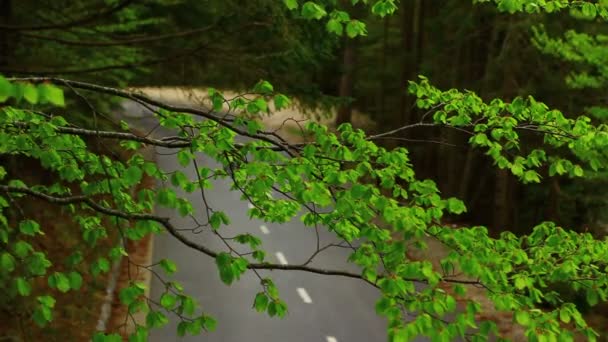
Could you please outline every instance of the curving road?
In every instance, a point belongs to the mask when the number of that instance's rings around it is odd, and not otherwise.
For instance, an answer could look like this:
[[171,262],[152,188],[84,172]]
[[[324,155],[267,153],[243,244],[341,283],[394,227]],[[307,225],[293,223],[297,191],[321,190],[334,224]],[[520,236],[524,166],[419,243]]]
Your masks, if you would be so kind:
[[[214,260],[183,245],[167,234],[155,237],[154,261],[170,257],[178,266],[178,271],[173,277],[184,286],[186,292],[195,297],[201,304],[204,312],[215,317],[218,322],[216,331],[198,336],[178,337],[176,331],[178,320],[173,316],[167,326],[150,334],[150,341],[159,342],[179,341],[248,342],[277,342],[281,341],[300,342],[366,342],[387,340],[385,320],[376,315],[374,307],[379,295],[376,289],[361,281],[340,277],[331,277],[296,271],[262,271],[262,276],[270,275],[279,289],[281,297],[288,305],[288,314],[282,319],[269,317],[252,309],[254,295],[260,291],[259,279],[251,272],[245,273],[241,280],[227,286],[221,282]],[[248,232],[261,238],[269,261],[298,264],[305,262],[316,249],[317,241],[315,230],[305,226],[297,219],[285,224],[268,224],[248,218],[249,203],[241,200],[239,193],[229,190],[231,184],[226,180],[214,182],[213,189],[205,190],[209,205],[228,214],[231,220],[231,226],[221,228],[223,235],[228,236]],[[345,262],[349,251],[341,248],[330,248],[315,258],[311,266],[323,268],[357,270],[354,266]],[[167,172],[179,169],[194,180],[195,171],[192,166],[185,169],[180,166],[174,154],[164,148],[157,148],[158,165]],[[221,240],[208,232],[197,234],[191,233],[190,238],[218,251],[226,249]],[[157,214],[169,217],[174,224],[185,228],[195,226],[191,219],[179,217],[175,211],[158,208]],[[130,123],[144,130],[151,130],[156,124],[155,118],[142,113],[138,118],[126,118]],[[192,202],[199,219],[205,221],[203,202],[199,193],[189,194],[177,191]],[[330,232],[319,229],[321,245],[338,241]],[[152,285],[152,298],[158,298],[164,291],[163,285],[154,278]],[[218,166],[199,156],[197,162],[207,167]],[[160,137],[170,132],[157,129],[154,134]]]

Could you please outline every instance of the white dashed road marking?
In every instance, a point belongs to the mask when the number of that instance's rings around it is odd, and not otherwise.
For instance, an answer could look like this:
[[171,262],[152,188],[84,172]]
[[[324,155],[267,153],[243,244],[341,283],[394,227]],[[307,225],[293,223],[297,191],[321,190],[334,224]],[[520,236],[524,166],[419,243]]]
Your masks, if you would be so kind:
[[277,252],[276,255],[277,258],[280,263],[284,265],[287,265],[288,263],[283,253],[281,252]]
[[262,225],[261,224],[260,229],[262,233],[267,235],[268,234],[270,233],[269,229],[264,225]]
[[304,303],[312,303],[312,300],[307,292],[304,288],[297,288],[297,291]]
[[326,341],[329,342],[338,342],[338,341],[335,337],[331,336],[326,336]]

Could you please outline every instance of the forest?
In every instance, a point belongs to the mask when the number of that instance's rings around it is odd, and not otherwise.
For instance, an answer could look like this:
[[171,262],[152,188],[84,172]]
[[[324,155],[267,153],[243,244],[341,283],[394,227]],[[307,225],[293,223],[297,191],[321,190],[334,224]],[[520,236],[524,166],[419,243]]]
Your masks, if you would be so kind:
[[608,0],[91,0],[0,0],[0,341],[173,341],[182,336],[193,341],[391,341],[608,341]]

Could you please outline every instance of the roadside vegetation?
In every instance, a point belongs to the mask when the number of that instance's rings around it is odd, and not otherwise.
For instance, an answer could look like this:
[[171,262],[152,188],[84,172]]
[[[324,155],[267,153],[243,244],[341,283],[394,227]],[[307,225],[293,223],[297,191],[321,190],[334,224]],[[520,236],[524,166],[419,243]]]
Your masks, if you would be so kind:
[[[172,276],[179,266],[169,259],[147,261],[138,256],[157,233],[167,234],[204,257],[214,259],[222,282],[231,286],[248,271],[260,277],[259,292],[251,299],[253,310],[281,318],[289,311],[272,279],[259,276],[257,270],[298,271],[353,278],[376,287],[382,296],[373,310],[387,319],[389,340],[403,342],[424,334],[434,341],[506,339],[541,342],[607,339],[608,263],[607,222],[608,130],[605,94],[608,83],[607,2],[570,0],[376,1],[172,1],[90,0],[53,2],[0,0],[0,289],[0,340],[41,340],[146,341],[149,330],[165,326],[171,316],[179,319],[178,334],[198,335],[215,329],[216,322]],[[204,193],[219,179],[229,180],[244,201],[252,203],[248,216],[270,223],[288,223],[304,210],[304,225],[332,231],[352,251],[349,259],[361,272],[272,263],[267,257],[260,238],[251,233],[228,237],[222,229],[231,224],[228,209],[209,206]],[[113,262],[120,261],[122,270],[113,301],[114,312],[105,331],[96,331]],[[116,119],[129,101],[144,109],[164,134],[138,131],[134,126]],[[197,175],[161,170],[142,150],[168,148],[182,167],[193,167]],[[151,298],[145,283],[131,273],[132,269],[153,272],[166,286],[159,298]],[[204,85],[207,89],[182,103],[159,89],[197,89]],[[192,238],[191,233],[207,229],[226,248],[216,250]],[[165,208],[196,223],[196,227],[180,227],[154,209]],[[177,189],[201,195],[202,209],[178,195]],[[201,156],[221,164],[217,169],[199,164]],[[417,317],[406,321],[405,311]],[[304,121],[301,113],[315,119]]]

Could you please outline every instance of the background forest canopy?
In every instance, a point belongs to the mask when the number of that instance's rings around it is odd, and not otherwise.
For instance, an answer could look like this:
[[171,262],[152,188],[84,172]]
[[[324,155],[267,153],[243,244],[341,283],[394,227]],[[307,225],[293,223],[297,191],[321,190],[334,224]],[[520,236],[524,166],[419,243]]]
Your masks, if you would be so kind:
[[[471,301],[461,318],[450,324],[440,318],[456,309],[454,298],[464,296],[466,281],[454,275],[456,268],[487,289],[497,310],[513,312],[513,322],[524,327],[530,341],[570,341],[575,332],[592,340],[605,330],[589,328],[580,314],[607,299],[608,155],[608,1],[540,0],[315,0],[190,1],[186,0],[102,0],[60,1],[0,0],[0,207],[0,285],[0,305],[45,327],[53,319],[54,292],[78,291],[83,283],[108,271],[108,261],[126,252],[113,250],[90,261],[90,269],[80,269],[77,253],[53,261],[41,240],[45,222],[27,216],[23,201],[30,198],[66,207],[91,247],[124,234],[133,241],[164,229],[186,245],[216,259],[222,280],[229,285],[248,270],[282,268],[268,263],[256,236],[242,237],[231,242],[251,246],[253,258],[193,245],[168,221],[149,212],[157,205],[173,208],[188,217],[195,210],[169,188],[130,196],[143,175],[169,181],[186,191],[205,190],[205,174],[195,181],[167,175],[152,164],[132,155],[123,160],[99,141],[119,141],[118,150],[135,152],[142,144],[174,148],[184,166],[194,162],[196,153],[208,155],[233,171],[207,170],[209,177],[233,179],[236,189],[257,205],[250,215],[271,222],[286,222],[304,208],[307,226],[324,225],[346,241],[365,240],[350,259],[364,270],[355,276],[379,288],[383,296],[376,309],[389,320],[389,338],[398,342],[420,334],[443,340],[465,334],[481,341],[496,330],[493,322],[473,323],[480,307]],[[309,124],[301,130],[309,142],[296,145],[262,128],[258,119],[297,102],[303,111],[336,111],[336,127]],[[141,298],[141,290],[136,283],[121,292],[123,304],[134,310],[149,310],[147,324],[138,328],[131,339],[144,341],[148,328],[161,326],[172,309],[188,312],[192,299],[175,287],[175,297],[154,308]],[[155,109],[160,125],[180,133],[159,139],[133,134],[128,126],[111,118],[127,99]],[[211,86],[205,105],[199,109],[161,102],[127,89],[168,86],[198,88]],[[429,235],[454,250],[435,271],[424,261],[409,260],[404,250],[423,247]],[[280,317],[286,310],[271,280],[264,280],[254,308]],[[212,317],[186,313],[182,333],[213,329]],[[42,179],[29,179],[18,172],[25,160],[49,171]],[[224,212],[206,209],[208,224],[214,231],[230,222]],[[364,113],[375,122],[374,126],[352,127],[353,111]],[[290,200],[276,200],[262,196],[273,187],[281,188]],[[403,307],[425,318],[405,323],[401,311]],[[217,89],[228,89],[252,95],[227,99]],[[413,279],[429,285],[424,291],[411,293]],[[439,293],[441,284],[453,285],[454,296]],[[316,206],[335,208],[333,215],[319,213]],[[111,223],[119,229],[113,233],[97,227]],[[238,135],[254,139],[247,143],[234,142]],[[447,223],[474,228],[446,229]],[[161,266],[169,273],[174,266],[168,261]],[[230,115],[220,115],[227,105]]]

